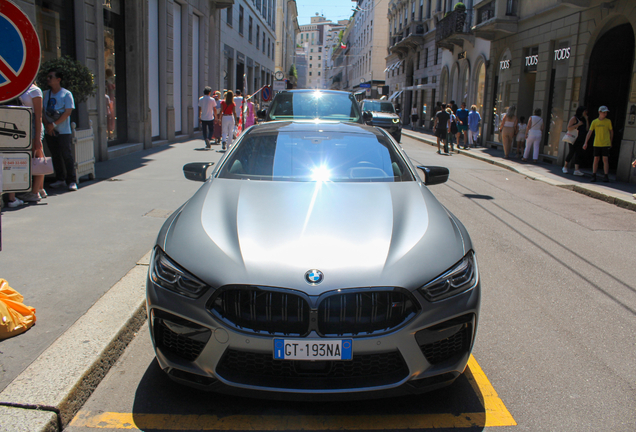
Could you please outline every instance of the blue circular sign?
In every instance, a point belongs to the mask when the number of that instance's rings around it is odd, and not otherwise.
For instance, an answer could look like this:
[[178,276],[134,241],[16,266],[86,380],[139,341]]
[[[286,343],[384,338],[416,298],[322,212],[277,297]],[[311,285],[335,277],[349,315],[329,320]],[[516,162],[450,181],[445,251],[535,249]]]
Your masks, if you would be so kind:
[[266,102],[270,100],[272,96],[272,91],[270,86],[269,85],[264,87],[261,93],[262,100]]

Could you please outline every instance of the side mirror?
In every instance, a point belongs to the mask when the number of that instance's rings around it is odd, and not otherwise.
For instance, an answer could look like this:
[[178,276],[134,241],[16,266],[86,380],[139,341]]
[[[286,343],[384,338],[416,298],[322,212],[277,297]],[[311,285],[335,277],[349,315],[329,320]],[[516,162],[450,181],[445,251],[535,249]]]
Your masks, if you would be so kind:
[[367,122],[372,120],[372,113],[369,111],[364,111],[363,114],[363,119],[366,123]]
[[207,178],[207,169],[213,165],[214,165],[214,162],[197,162],[193,163],[189,163],[183,166],[184,175],[188,180],[199,181],[204,182]]
[[449,172],[448,168],[435,166],[417,166],[417,168],[423,171],[425,176],[425,185],[429,186],[443,183],[447,181],[449,176]]
[[266,110],[264,109],[262,109],[257,111],[257,117],[260,119],[265,119],[266,117]]

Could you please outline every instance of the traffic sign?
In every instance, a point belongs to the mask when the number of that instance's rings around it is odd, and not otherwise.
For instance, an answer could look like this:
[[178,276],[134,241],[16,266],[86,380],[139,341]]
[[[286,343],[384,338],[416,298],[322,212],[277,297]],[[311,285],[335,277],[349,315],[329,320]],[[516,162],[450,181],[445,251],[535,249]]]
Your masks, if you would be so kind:
[[360,88],[371,88],[371,83],[361,83],[360,86]]
[[270,86],[266,86],[262,89],[261,96],[263,101],[266,102],[270,101],[272,96],[272,90]]
[[39,69],[41,56],[40,43],[36,31],[27,16],[16,6],[12,2],[1,0],[0,5],[0,33],[2,41],[0,45],[0,103],[7,101],[19,96],[27,90],[35,78]]
[[0,151],[11,150],[18,151],[25,150],[29,150],[31,145],[32,124],[32,116],[31,109],[27,107],[0,107]]
[[282,91],[286,90],[287,86],[287,81],[285,80],[281,80],[283,81],[274,81],[273,86],[273,90],[276,91]]

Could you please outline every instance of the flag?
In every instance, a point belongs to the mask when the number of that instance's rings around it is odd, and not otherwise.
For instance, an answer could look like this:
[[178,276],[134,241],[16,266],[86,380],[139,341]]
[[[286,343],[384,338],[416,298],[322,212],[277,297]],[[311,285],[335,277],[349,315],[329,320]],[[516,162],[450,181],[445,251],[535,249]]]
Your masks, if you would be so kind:
[[345,49],[348,47],[346,45],[341,43],[340,49],[341,47],[341,49]]

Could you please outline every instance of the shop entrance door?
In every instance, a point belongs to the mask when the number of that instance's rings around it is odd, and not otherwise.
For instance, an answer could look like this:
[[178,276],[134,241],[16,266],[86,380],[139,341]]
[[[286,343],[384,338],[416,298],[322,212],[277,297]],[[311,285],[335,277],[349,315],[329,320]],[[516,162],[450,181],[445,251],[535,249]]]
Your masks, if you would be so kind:
[[123,2],[112,2],[111,9],[104,8],[104,56],[106,99],[108,146],[127,142],[127,114],[126,91],[126,54],[125,45],[124,6]]
[[[610,110],[608,117],[612,122],[614,135],[609,161],[611,170],[615,170],[617,165],[621,142],[624,130],[635,44],[634,35],[631,24],[623,24],[610,30],[598,39],[591,54],[585,96],[585,105],[588,109],[590,122],[598,117],[598,107],[605,104]],[[584,154],[583,166],[590,167],[593,161],[593,152],[591,142]]]

